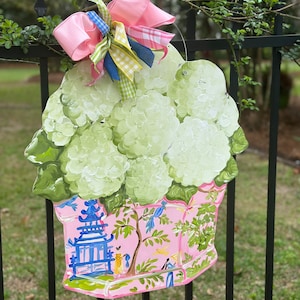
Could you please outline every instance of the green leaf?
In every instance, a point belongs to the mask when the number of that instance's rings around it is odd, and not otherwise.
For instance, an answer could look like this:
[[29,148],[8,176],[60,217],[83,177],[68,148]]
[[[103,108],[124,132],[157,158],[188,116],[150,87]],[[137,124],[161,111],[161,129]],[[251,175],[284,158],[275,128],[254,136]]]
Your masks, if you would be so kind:
[[125,190],[123,185],[117,192],[107,197],[100,198],[100,201],[104,206],[108,214],[112,212],[117,208],[121,207],[122,206],[126,203],[126,195]]
[[234,133],[230,139],[231,153],[233,155],[242,153],[243,151],[247,149],[248,145],[248,142],[245,136],[243,129],[240,126]]
[[134,293],[138,291],[138,288],[136,287],[134,287],[129,290],[133,293]]
[[224,185],[222,184],[227,183],[234,179],[238,174],[238,169],[237,164],[234,158],[232,156],[227,163],[226,167],[221,172],[215,179],[215,183],[219,186]]
[[246,110],[244,109],[249,109],[253,111],[259,111],[259,109],[256,104],[256,100],[252,99],[253,98],[249,98],[245,99],[245,98],[240,101],[240,107],[241,111]]
[[163,214],[159,219],[160,225],[164,225],[172,223],[171,222],[171,221],[167,215],[165,214]]
[[177,183],[173,181],[173,182],[166,195],[166,198],[169,200],[182,200],[188,204],[191,198],[198,190],[199,189],[195,186],[184,186],[179,183]]
[[24,153],[26,158],[31,162],[35,164],[43,164],[49,162],[53,162],[57,161],[57,159],[62,150],[62,147],[58,147],[54,145],[51,141],[49,141],[45,132],[41,129],[40,128],[34,135],[31,142],[26,148]]
[[4,45],[6,49],[10,49],[12,47],[12,43],[9,39],[9,41],[6,41]]
[[123,230],[124,234],[124,238],[127,238],[130,234],[131,236],[131,234],[134,229],[132,226],[125,226]]
[[49,163],[51,164],[44,165],[38,169],[38,175],[36,179],[33,188],[34,195],[35,194],[54,201],[58,201],[70,198],[72,194],[69,189],[69,185],[64,181],[62,174],[58,165],[54,163]]

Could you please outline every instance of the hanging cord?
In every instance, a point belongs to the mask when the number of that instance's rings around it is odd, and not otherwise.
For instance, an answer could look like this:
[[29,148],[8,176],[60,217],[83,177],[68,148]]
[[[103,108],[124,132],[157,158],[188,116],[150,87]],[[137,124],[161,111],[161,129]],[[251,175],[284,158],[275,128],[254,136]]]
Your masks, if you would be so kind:
[[187,62],[188,58],[188,52],[186,42],[183,35],[181,31],[177,25],[176,23],[173,23],[174,26],[177,30],[180,36],[184,47],[185,59]]

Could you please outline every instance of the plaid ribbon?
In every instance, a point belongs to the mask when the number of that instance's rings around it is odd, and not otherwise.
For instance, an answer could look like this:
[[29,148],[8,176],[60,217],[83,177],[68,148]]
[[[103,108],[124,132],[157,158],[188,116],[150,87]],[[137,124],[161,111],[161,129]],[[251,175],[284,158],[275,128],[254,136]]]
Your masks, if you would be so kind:
[[124,72],[119,72],[120,80],[118,83],[120,93],[123,100],[127,100],[131,98],[134,98],[136,94],[136,88],[134,82],[130,81],[123,73]]
[[142,69],[142,66],[138,63],[138,58],[135,53],[131,49],[131,47],[128,41],[127,37],[123,23],[117,22],[113,22],[114,29],[114,38],[110,47],[109,52],[112,58],[117,66],[124,74],[129,80],[134,81],[134,72]]
[[102,18],[106,24],[110,27],[111,27],[112,19],[111,21],[111,16],[108,10],[106,5],[105,4],[102,0],[89,0],[94,3],[97,4],[98,9],[102,17]]
[[103,36],[106,36],[109,32],[110,28],[104,20],[100,18],[96,12],[94,11],[88,11],[87,14],[89,18],[98,28],[101,32]]
[[120,22],[113,21],[110,28],[103,18],[111,22],[110,16],[108,17],[109,13],[104,3],[100,0],[92,1],[98,4],[98,7],[103,19],[99,15],[94,12],[89,12],[87,13],[91,21],[98,27],[101,32],[103,37],[102,41],[97,44],[94,51],[89,57],[94,64],[95,69],[98,73],[97,64],[109,54],[112,59],[114,64],[117,66],[120,80],[119,81],[119,87],[122,99],[127,99],[135,96],[136,90],[134,83],[134,72],[141,70],[143,68],[138,61],[138,57],[131,49],[127,36],[124,24]]
[[167,32],[157,29],[149,27],[143,26],[131,26],[126,28],[126,31],[129,36],[134,39],[138,42],[147,47],[153,49],[158,50],[163,49],[164,51],[164,55],[162,59],[167,55],[168,50],[167,46],[174,36],[174,34],[171,34]]

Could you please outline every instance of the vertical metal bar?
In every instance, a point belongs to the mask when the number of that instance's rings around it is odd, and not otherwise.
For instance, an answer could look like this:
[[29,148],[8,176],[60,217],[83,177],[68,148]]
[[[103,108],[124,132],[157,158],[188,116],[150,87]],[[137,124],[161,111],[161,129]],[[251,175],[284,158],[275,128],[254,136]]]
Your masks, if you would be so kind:
[[49,97],[49,90],[48,71],[48,58],[44,57],[40,57],[40,83],[41,97],[41,101],[42,111],[44,111],[47,101]]
[[2,244],[1,227],[1,210],[0,212],[0,299],[4,299],[4,287],[3,272],[3,268],[2,251]]
[[[190,8],[187,13],[186,28],[186,36],[187,40],[195,40],[196,38],[196,10]],[[185,285],[185,300],[192,300],[193,298],[193,282],[188,283],[190,284]],[[190,60],[194,60],[195,58],[195,52],[189,51],[189,49],[187,49],[187,59]]]
[[234,236],[235,214],[235,179],[228,184],[227,191],[227,223],[226,228],[227,226],[226,241],[226,300],[234,300]]
[[150,300],[150,293],[148,292],[144,292],[146,293],[142,293],[142,300]]
[[[275,226],[275,212],[276,194],[277,150],[278,129],[279,121],[279,111],[280,89],[280,77],[281,55],[278,48],[272,48],[272,77],[270,107],[270,124],[269,131],[270,135],[269,144],[269,154],[268,177],[268,194],[267,213],[266,254],[265,277],[265,300],[271,300],[273,297],[273,284],[274,262],[274,248]],[[282,26],[283,20],[281,16],[276,16],[275,21],[274,34],[282,34]]]
[[[55,270],[55,259],[54,230],[53,207],[51,200],[45,199],[46,218],[47,240],[47,249],[48,271],[48,300],[56,300]],[[42,111],[44,111],[49,95],[49,89],[48,66],[48,58],[44,57],[40,57],[40,78],[41,100],[41,105]],[[47,10],[47,7],[44,0],[36,0],[34,7],[38,17],[41,17],[45,15]]]
[[[195,40],[196,36],[196,12],[195,10],[190,8],[187,13],[186,30],[186,39],[189,40]],[[193,51],[189,51],[189,49],[187,49],[187,56],[188,60],[194,60],[195,58],[195,52]]]
[[[235,248],[234,245],[235,213],[235,197],[236,181],[232,180],[227,187],[227,207],[226,230],[226,300],[234,300],[234,252]],[[239,75],[237,70],[233,63],[235,59],[239,59],[240,55],[240,51],[237,45],[235,45],[233,51],[235,52],[231,54],[230,75],[230,83],[229,92],[232,98],[238,103],[239,79]],[[236,32],[242,25],[238,23],[233,23],[231,28]],[[237,1],[242,5],[243,0]]]
[[[226,234],[226,300],[230,300],[234,299],[234,238],[235,216],[235,179],[228,184],[227,191],[227,211]],[[238,97],[238,75],[235,68],[231,63],[230,72],[230,87],[229,92],[232,97],[237,101]],[[235,54],[238,55],[238,52]]]
[[47,199],[45,200],[46,210],[46,215],[47,237],[47,243],[48,265],[48,296],[49,300],[55,300],[56,298],[55,272],[55,258],[54,253],[55,255],[54,234],[54,229],[53,210],[53,206],[51,201]]
[[[47,248],[48,270],[48,296],[49,300],[55,300],[56,298],[55,271],[55,256],[54,233],[54,227],[53,210],[53,206],[51,201],[45,198],[46,218],[47,240]],[[42,57],[40,59],[40,81],[41,97],[41,101],[42,111],[44,110],[49,96],[49,92],[48,69],[48,58]]]
[[192,300],[193,298],[193,282],[188,283],[190,284],[185,285],[185,300]]

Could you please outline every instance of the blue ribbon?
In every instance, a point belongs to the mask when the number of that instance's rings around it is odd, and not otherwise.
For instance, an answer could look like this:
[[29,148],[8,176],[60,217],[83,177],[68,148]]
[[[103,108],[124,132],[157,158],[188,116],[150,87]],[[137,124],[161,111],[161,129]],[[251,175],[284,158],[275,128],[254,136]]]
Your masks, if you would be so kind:
[[143,61],[150,67],[152,67],[154,59],[154,54],[151,49],[135,41],[128,37],[127,36],[130,45],[132,49],[142,61]]
[[104,59],[104,66],[110,76],[112,80],[115,80],[120,81],[119,72],[118,74],[118,69],[111,56],[108,51]]
[[87,14],[89,18],[98,28],[102,34],[103,36],[107,35],[110,30],[110,28],[100,16],[94,11],[88,11]]

